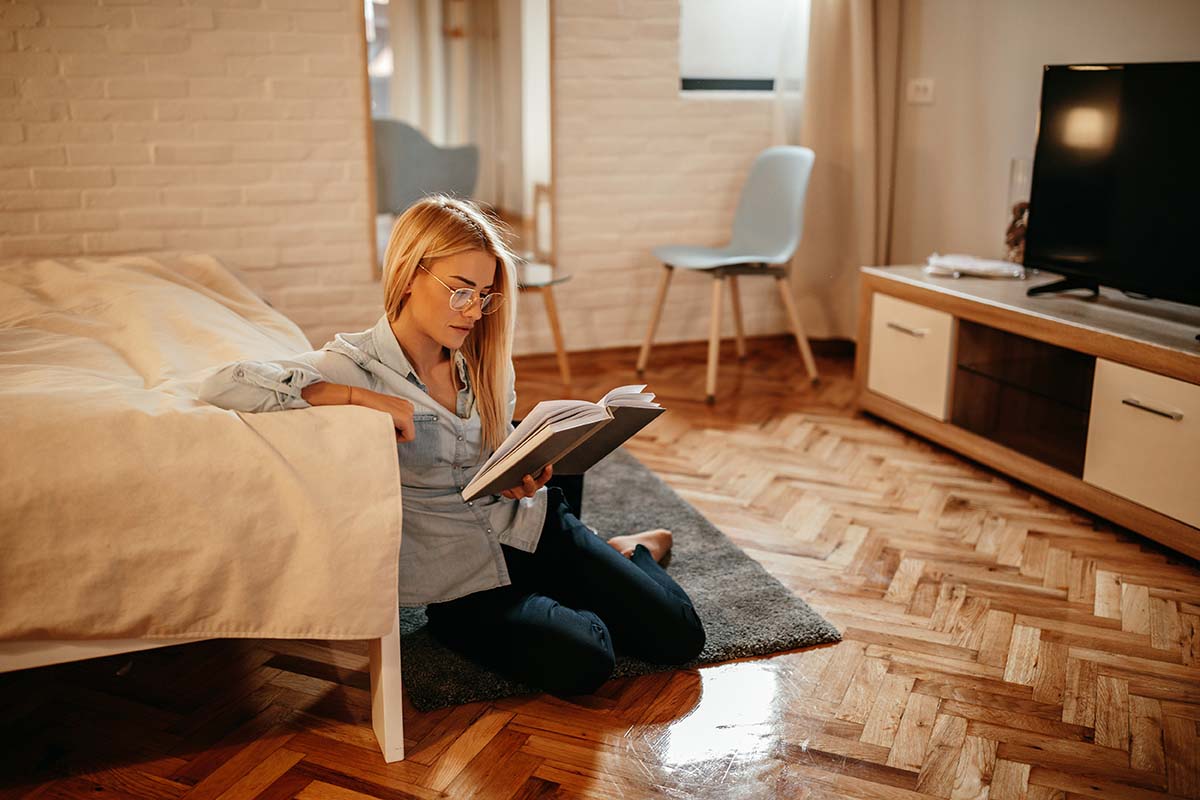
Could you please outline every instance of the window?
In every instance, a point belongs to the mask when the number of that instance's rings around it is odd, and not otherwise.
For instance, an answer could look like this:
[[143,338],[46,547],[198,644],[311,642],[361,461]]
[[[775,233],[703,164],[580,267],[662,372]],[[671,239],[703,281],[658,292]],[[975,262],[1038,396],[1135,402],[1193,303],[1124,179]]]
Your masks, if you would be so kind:
[[680,56],[681,90],[686,91],[711,91],[766,92],[773,91],[784,60],[796,61],[797,50],[806,50],[809,0],[681,0],[680,33]]

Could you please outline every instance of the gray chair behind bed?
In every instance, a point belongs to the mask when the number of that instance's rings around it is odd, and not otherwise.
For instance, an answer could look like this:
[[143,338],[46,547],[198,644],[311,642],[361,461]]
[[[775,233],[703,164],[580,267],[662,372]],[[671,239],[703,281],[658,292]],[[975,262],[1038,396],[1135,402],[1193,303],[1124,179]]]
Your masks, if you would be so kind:
[[441,192],[468,199],[474,193],[479,171],[479,151],[476,146],[440,147],[434,144],[415,128],[399,120],[388,118],[373,118],[378,213],[400,214],[413,203],[428,194]]

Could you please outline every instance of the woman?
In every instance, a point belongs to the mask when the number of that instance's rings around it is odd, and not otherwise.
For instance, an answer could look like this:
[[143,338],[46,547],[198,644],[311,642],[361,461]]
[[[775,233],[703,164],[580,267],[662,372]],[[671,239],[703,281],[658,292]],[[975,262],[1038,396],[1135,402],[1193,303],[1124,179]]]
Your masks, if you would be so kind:
[[516,380],[511,361],[516,284],[513,260],[494,223],[469,202],[437,195],[414,204],[396,222],[385,255],[384,314],[371,330],[338,335],[320,350],[273,362],[239,362],[223,367],[204,381],[201,398],[222,407],[244,411],[265,411],[335,404],[360,405],[388,413],[394,422],[402,478],[403,534],[400,561],[400,602],[406,606],[426,605],[430,631],[448,646],[491,669],[556,694],[590,694],[610,676],[618,650],[657,663],[674,664],[692,660],[704,646],[705,632],[688,596],[657,563],[671,546],[671,533],[657,529],[603,541],[571,513],[559,489],[545,486],[552,469],[494,496],[464,502],[460,491],[512,429]]

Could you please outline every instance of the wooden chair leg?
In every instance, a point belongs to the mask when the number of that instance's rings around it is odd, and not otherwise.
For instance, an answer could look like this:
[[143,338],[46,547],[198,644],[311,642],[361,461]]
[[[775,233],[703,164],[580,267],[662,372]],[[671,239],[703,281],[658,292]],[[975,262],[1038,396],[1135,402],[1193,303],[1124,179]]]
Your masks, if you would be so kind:
[[720,342],[720,321],[722,297],[722,288],[723,277],[718,274],[714,274],[713,278],[709,344],[706,383],[706,402],[712,405],[715,401],[717,378],[717,371]]
[[740,297],[737,280],[737,276],[732,274],[728,276],[731,296],[733,314],[735,325],[735,335],[737,358],[743,361],[746,357],[746,353]]
[[563,383],[568,386],[571,384],[571,375],[558,315],[555,298],[551,286],[545,286],[540,289],[542,295],[555,344],[558,364]]
[[795,303],[790,282],[787,277],[777,277],[776,282],[808,374],[811,381],[815,384],[819,379],[819,377],[811,349],[803,328]]
[[400,645],[399,612],[397,608],[391,631],[387,636],[369,641],[369,659],[372,726],[385,761],[390,763],[404,759],[405,749],[403,736],[402,687],[400,664]]
[[659,323],[673,271],[673,267],[664,264],[664,271],[658,289],[657,296],[645,340],[642,346],[637,363],[637,372],[640,374],[644,372],[648,361],[652,341]]

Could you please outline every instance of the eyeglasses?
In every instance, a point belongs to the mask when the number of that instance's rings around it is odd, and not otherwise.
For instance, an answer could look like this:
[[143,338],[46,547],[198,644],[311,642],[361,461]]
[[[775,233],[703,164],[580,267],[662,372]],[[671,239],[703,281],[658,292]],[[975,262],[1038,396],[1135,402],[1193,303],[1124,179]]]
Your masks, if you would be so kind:
[[451,309],[460,312],[468,311],[478,297],[481,314],[488,315],[495,313],[501,306],[504,298],[503,293],[493,292],[485,294],[469,288],[462,288],[456,289],[447,284],[422,265],[418,266],[451,292],[449,303]]

